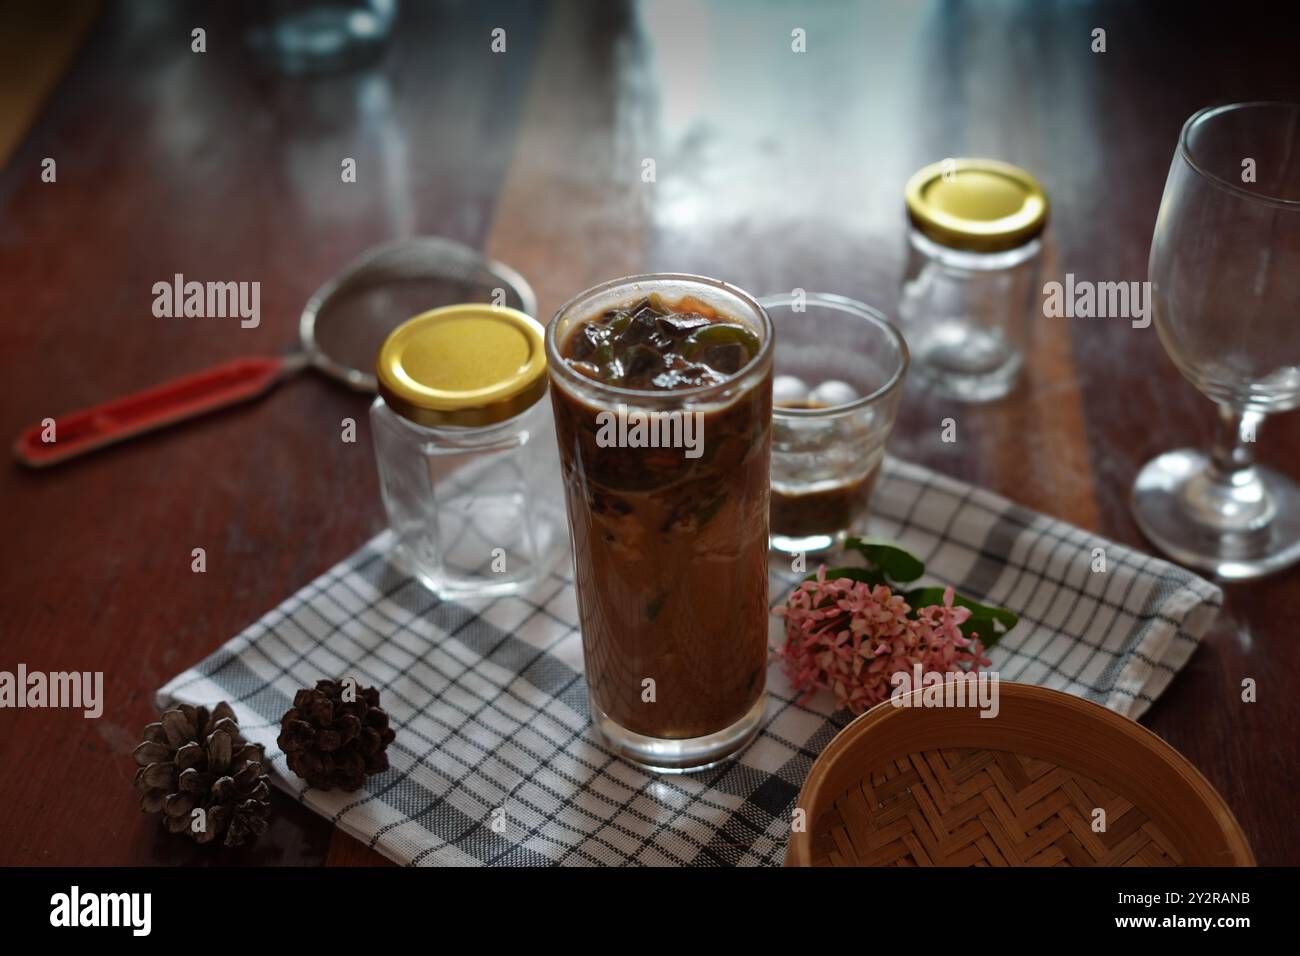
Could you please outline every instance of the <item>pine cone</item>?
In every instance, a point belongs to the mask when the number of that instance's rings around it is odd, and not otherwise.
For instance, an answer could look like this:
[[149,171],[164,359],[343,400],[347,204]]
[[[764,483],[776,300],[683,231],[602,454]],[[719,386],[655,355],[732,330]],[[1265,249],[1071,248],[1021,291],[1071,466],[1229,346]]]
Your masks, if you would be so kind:
[[[142,791],[141,806],[146,813],[162,813],[163,824],[170,833],[187,832],[197,843],[208,844],[223,836],[225,846],[237,846],[254,840],[267,830],[270,807],[268,777],[263,771],[265,751],[261,745],[247,743],[241,735],[232,708],[223,701],[212,710],[183,704],[162,714],[160,722],[146,726],[143,741],[132,754],[139,768],[134,786]],[[204,809],[204,817],[194,818],[193,809]],[[198,818],[203,820],[203,827],[195,827]]]
[[[322,680],[312,689],[301,689],[296,693],[292,707],[283,717],[277,743],[287,756],[288,767],[313,787],[324,791],[336,787],[353,792],[362,786],[367,775],[382,772],[389,766],[385,751],[396,735],[389,726],[388,715],[379,707],[379,691],[374,688],[360,689],[350,682]],[[355,689],[355,700],[344,701],[344,691],[349,687]]]

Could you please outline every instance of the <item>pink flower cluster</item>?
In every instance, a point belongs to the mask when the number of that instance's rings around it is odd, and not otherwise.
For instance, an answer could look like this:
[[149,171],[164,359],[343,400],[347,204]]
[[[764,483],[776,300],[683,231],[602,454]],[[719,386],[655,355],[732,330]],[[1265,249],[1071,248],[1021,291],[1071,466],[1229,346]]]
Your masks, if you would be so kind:
[[990,663],[977,636],[968,640],[959,628],[972,614],[967,608],[953,606],[954,588],[945,589],[943,604],[919,609],[914,619],[904,598],[883,584],[874,587],[848,578],[827,580],[823,565],[814,580],[803,581],[774,613],[785,618],[786,643],[778,654],[794,687],[806,699],[818,690],[832,690],[840,704],[856,715],[889,697],[891,675],[901,671],[911,673],[917,663],[926,672],[948,673],[966,667],[972,671]]

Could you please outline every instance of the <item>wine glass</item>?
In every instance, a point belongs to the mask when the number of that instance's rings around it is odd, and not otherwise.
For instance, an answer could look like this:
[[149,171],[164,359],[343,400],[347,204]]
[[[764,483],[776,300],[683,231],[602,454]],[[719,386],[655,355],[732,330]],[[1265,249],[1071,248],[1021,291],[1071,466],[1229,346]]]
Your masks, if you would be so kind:
[[1184,448],[1158,456],[1141,470],[1133,488],[1132,507],[1138,525],[1152,542],[1181,562],[1231,580],[1257,577],[1300,561],[1300,488],[1289,476],[1255,463],[1255,437],[1265,415],[1300,406],[1300,104],[1253,102],[1204,109],[1191,116],[1183,127],[1162,197],[1151,248],[1149,270],[1156,328],[1163,346],[1182,374],[1218,406],[1218,431],[1210,452]]

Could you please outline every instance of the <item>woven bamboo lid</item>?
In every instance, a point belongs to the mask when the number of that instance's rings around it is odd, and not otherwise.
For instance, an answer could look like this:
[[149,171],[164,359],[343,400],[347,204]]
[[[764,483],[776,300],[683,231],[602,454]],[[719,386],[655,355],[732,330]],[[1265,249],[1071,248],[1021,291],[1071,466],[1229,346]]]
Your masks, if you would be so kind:
[[[999,711],[995,718],[982,718],[976,708],[878,705],[849,725],[826,747],[811,769],[795,806],[805,811],[806,829],[793,831],[786,854],[786,866],[885,865],[1254,865],[1254,858],[1240,826],[1221,796],[1183,756],[1141,725],[1084,698],[1032,685],[1003,682],[999,686]],[[1095,829],[1098,808],[1104,812],[1105,830]]]

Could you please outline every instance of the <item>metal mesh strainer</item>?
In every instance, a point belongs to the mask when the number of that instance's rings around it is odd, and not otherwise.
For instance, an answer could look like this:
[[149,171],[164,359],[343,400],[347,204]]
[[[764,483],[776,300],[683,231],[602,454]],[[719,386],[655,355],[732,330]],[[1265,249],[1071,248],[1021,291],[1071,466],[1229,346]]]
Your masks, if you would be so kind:
[[299,325],[302,350],[314,367],[358,390],[373,391],[377,388],[373,368],[378,350],[389,333],[404,320],[438,306],[468,302],[489,302],[536,315],[536,300],[531,288],[519,273],[455,241],[434,237],[394,241],[366,252],[318,290],[307,303]]
[[299,322],[299,350],[285,356],[248,356],[107,403],[57,417],[53,429],[44,421],[26,428],[14,446],[17,459],[32,466],[46,466],[128,438],[262,395],[279,380],[309,366],[359,391],[376,391],[374,365],[379,349],[390,332],[408,318],[443,305],[470,302],[485,302],[510,307],[535,316],[537,305],[532,289],[519,273],[458,242],[441,237],[419,237],[391,242],[363,253],[312,295]]

